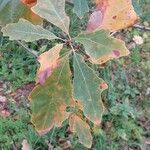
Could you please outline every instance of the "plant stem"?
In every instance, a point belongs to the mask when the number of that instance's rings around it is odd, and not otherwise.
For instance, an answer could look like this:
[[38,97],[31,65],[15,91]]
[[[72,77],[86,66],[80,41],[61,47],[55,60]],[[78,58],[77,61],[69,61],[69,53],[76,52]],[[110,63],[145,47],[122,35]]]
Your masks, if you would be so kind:
[[150,27],[138,24],[133,25],[134,28],[138,28],[138,29],[150,31]]

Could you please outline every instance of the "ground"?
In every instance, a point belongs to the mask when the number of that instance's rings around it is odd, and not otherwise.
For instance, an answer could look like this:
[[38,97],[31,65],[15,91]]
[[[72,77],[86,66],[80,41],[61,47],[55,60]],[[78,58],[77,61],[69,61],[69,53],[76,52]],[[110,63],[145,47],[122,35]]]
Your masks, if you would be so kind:
[[[131,52],[129,56],[110,61],[103,65],[94,67],[98,76],[102,77],[107,82],[109,87],[108,90],[103,93],[103,101],[105,105],[105,112],[103,116],[102,123],[100,128],[92,127],[92,133],[94,137],[92,149],[97,150],[150,150],[150,82],[150,31],[143,29],[142,30],[131,26],[130,28],[120,31],[114,34],[115,38],[123,39]],[[44,136],[39,136],[34,129],[34,128],[30,121],[31,110],[30,109],[30,104],[28,98],[29,93],[35,85],[34,81],[38,65],[34,56],[26,52],[24,48],[14,41],[9,41],[8,38],[4,38],[1,33],[0,38],[0,149],[5,150],[13,149],[14,150],[21,149],[22,145],[25,141],[29,144],[31,149],[35,150],[36,149],[40,150],[53,149],[57,150],[62,149],[84,150],[85,149],[78,141],[77,137],[69,131],[68,122],[64,122],[62,127],[54,130]],[[139,11],[137,3],[135,6],[141,15],[141,19],[140,23],[148,27],[148,21],[147,4],[149,0],[143,2],[142,6]],[[45,46],[48,41],[38,41],[40,42],[29,43],[27,46],[31,49],[33,49],[41,53],[53,45],[53,43],[49,43],[48,47]],[[72,17],[72,36],[76,36],[79,24],[84,28],[84,22],[79,22]],[[58,32],[56,28],[56,32]]]

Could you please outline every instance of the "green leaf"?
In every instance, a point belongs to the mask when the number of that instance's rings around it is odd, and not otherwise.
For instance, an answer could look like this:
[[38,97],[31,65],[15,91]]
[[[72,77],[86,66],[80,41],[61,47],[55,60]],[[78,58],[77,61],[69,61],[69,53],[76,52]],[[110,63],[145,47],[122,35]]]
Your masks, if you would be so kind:
[[89,8],[88,5],[87,0],[73,0],[74,6],[74,11],[80,19],[84,16],[85,13],[89,12]]
[[71,104],[72,94],[71,75],[69,64],[69,58],[65,56],[60,62],[60,64],[58,68],[53,71],[52,75],[48,78],[43,86],[39,85],[36,86],[31,93],[29,97],[31,101],[32,111],[32,122],[35,126],[35,127],[39,134],[43,134],[47,133],[50,129],[54,127],[54,126],[59,127],[61,126],[62,122],[68,118],[68,114],[66,111],[66,107]]
[[101,98],[101,95],[102,91],[106,89],[107,87],[106,83],[95,74],[93,70],[89,67],[85,63],[82,56],[78,54],[75,53],[74,55],[73,62],[74,72],[73,87],[73,91],[74,99],[80,101],[83,106],[83,111],[85,116],[94,123],[94,124],[99,125],[101,121],[101,119],[104,109]]
[[81,34],[77,37],[74,39],[78,42],[79,42],[84,45],[86,53],[90,56],[90,61],[93,63],[97,64],[101,64],[106,62],[111,59],[117,58],[128,55],[129,54],[129,50],[125,47],[125,43],[122,41],[118,39],[116,39],[110,36],[108,31],[103,30],[99,30],[101,31],[98,31],[90,33],[85,33]]
[[92,136],[91,134],[89,125],[84,121],[76,115],[74,114],[69,118],[69,122],[70,128],[72,132],[76,132],[77,135],[81,144],[83,144],[85,147],[90,148],[91,148],[92,144]]
[[34,25],[28,21],[24,19],[20,19],[18,23],[9,24],[5,27],[2,28],[2,33],[3,31],[4,36],[9,36],[10,38],[10,40],[23,40],[27,42],[32,42],[36,40],[42,39],[46,39],[50,40],[54,39],[58,39],[58,37],[56,36],[51,32],[45,29],[38,25]]
[[39,18],[41,17],[33,16],[33,14],[30,9],[31,8],[29,8],[22,3],[21,0],[0,0],[0,26],[4,26],[9,23],[19,22],[17,21],[21,18],[24,18],[30,21],[31,21],[36,24],[39,23],[41,23],[42,20]]
[[0,0],[0,11],[7,5],[10,0],[7,0],[3,1],[5,0]]
[[69,26],[70,21],[68,16],[66,15],[65,10],[65,0],[38,0],[36,6],[32,7],[32,10],[41,17],[47,20],[61,29],[68,34]]
[[134,9],[139,16],[142,17],[142,9],[141,4],[142,6],[141,1],[137,0],[132,0],[132,2]]
[[20,3],[19,0],[0,0],[0,24],[1,26],[7,24],[7,23],[11,23],[17,21],[22,15],[22,13],[28,9],[24,7],[22,3],[21,5],[21,1]]

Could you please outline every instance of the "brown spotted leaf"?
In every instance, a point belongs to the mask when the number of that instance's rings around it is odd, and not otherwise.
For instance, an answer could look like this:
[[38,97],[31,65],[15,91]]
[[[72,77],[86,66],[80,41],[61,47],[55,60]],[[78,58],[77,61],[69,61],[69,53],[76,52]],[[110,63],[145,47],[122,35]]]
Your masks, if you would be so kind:
[[101,122],[101,118],[104,111],[104,107],[101,98],[101,94],[107,87],[106,83],[100,78],[96,75],[94,71],[85,63],[82,56],[76,53],[74,54],[73,63],[74,70],[73,89],[73,93],[74,99],[78,100],[83,106],[83,112],[86,117],[96,125],[99,125]]
[[71,104],[72,94],[71,75],[69,63],[69,58],[65,56],[60,62],[58,67],[54,70],[52,74],[46,81],[44,85],[39,85],[35,87],[31,93],[30,92],[29,99],[31,100],[32,114],[32,122],[35,126],[36,129],[39,134],[44,134],[46,133],[55,126],[60,127],[63,121],[67,119],[68,118],[68,114],[66,111],[66,107]]
[[59,54],[62,48],[63,48],[63,44],[57,44],[57,45],[48,51],[40,55],[38,59],[39,63],[40,63],[40,67],[37,73],[36,82],[36,83],[40,83],[42,85],[45,83],[46,79],[50,76],[53,71],[58,65]]
[[91,134],[89,125],[84,121],[76,115],[74,113],[69,119],[69,123],[71,131],[76,133],[79,139],[79,142],[85,146],[85,147],[90,148],[91,148],[92,144],[92,136]]
[[90,61],[95,64],[101,64],[106,62],[111,59],[117,58],[128,55],[129,54],[129,50],[125,47],[125,43],[122,41],[118,39],[116,39],[110,36],[108,31],[103,30],[99,30],[101,31],[98,31],[90,33],[85,33],[81,34],[77,37],[75,39],[76,41],[82,43],[84,47],[86,52],[90,57]]
[[96,0],[96,4],[97,4],[96,10],[92,13],[89,21],[87,27],[87,31],[90,32],[95,30],[106,29],[110,31],[114,31],[125,28],[129,26],[132,26],[138,19],[137,15],[136,14],[132,5],[132,0]]

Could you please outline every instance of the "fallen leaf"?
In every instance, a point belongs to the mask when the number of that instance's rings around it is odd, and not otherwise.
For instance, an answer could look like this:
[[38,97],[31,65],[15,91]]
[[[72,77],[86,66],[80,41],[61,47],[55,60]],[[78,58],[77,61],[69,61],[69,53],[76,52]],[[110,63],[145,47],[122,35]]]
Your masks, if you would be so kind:
[[140,45],[144,43],[144,41],[142,37],[137,35],[134,35],[133,40],[137,45]]
[[59,144],[62,148],[64,150],[72,149],[73,146],[72,145],[70,141],[66,139],[62,138],[64,139],[60,138],[59,137],[58,143],[59,141]]
[[9,117],[10,116],[10,112],[6,110],[2,110],[1,112],[0,110],[0,116],[6,118],[4,117]]
[[143,140],[143,144],[141,146],[141,150],[147,150],[147,146],[150,145],[150,138],[146,137],[144,137]]
[[0,94],[0,102],[5,103],[7,99],[6,98],[5,96],[1,96]]
[[28,142],[25,138],[22,143],[22,150],[30,150],[30,147]]

